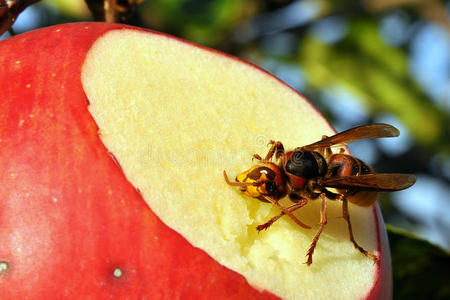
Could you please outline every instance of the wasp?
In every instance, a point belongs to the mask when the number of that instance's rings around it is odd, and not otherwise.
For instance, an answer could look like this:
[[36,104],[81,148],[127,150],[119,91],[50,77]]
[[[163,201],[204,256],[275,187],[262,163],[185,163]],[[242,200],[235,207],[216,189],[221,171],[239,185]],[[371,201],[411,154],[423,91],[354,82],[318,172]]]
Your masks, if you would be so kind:
[[[358,251],[377,262],[377,256],[366,250],[356,242],[353,233],[348,206],[348,201],[358,206],[369,207],[376,202],[378,192],[397,191],[405,189],[413,185],[416,180],[415,176],[410,174],[375,174],[370,166],[352,155],[346,154],[344,148],[340,148],[339,153],[333,153],[331,147],[337,145],[344,145],[362,139],[374,138],[397,137],[400,133],[398,129],[388,124],[371,124],[352,128],[329,137],[324,136],[317,142],[286,152],[282,143],[278,141],[270,141],[270,149],[264,158],[257,154],[252,155],[259,162],[247,170],[237,175],[235,182],[230,181],[225,170],[224,175],[227,185],[240,187],[242,192],[261,201],[271,203],[279,208],[281,212],[263,224],[256,227],[258,231],[269,229],[272,224],[285,215],[292,219],[301,228],[312,229],[309,225],[303,223],[292,213],[307,204],[309,200],[321,199],[320,226],[313,238],[306,255],[308,266],[312,264],[312,257],[320,236],[327,222],[327,200],[337,200],[342,201],[342,215],[347,225],[350,241]],[[293,204],[287,207],[282,206],[278,201],[287,196]]]

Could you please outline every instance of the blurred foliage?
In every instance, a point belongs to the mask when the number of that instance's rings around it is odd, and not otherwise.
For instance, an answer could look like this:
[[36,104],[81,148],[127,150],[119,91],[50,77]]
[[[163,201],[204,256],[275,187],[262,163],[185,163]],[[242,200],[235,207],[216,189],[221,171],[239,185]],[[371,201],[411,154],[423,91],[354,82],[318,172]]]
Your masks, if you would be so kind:
[[450,149],[450,140],[443,140],[445,124],[449,124],[450,118],[439,111],[411,79],[408,74],[407,57],[402,50],[388,46],[380,37],[375,20],[357,19],[351,23],[348,35],[338,43],[331,45],[325,44],[310,36],[306,37],[300,50],[300,63],[308,73],[308,78],[311,85],[318,89],[339,85],[346,87],[356,95],[374,115],[380,112],[388,112],[396,115],[410,130],[419,143],[426,145],[433,145]]
[[223,40],[227,39],[229,32],[243,19],[252,15],[255,11],[254,5],[258,1],[222,0],[203,1],[183,0],[178,1],[157,0],[145,2],[142,12],[142,17],[146,22],[147,26],[154,29],[164,31],[207,46],[214,46],[218,44]]
[[426,300],[430,299],[437,300],[441,299],[444,300],[450,299],[450,253],[424,240],[419,239],[411,234],[392,226],[388,226],[388,234],[390,243],[393,269],[394,289],[394,299],[400,300],[405,299]]
[[68,16],[74,19],[87,20],[90,18],[92,18],[89,9],[84,1],[62,0],[43,0],[44,6],[57,9],[62,16]]
[[[423,84],[418,78],[425,75],[428,83],[437,80],[435,74],[427,70],[413,72],[414,50],[423,30],[433,25],[446,34],[450,33],[449,14],[450,4],[448,0],[296,0],[146,0],[133,11],[126,23],[164,32],[241,57],[272,72],[305,95],[336,126],[342,129],[380,120],[387,116],[403,128],[402,135],[408,132],[411,138],[401,152],[394,153],[381,147],[379,143],[371,142],[363,153],[373,153],[372,165],[380,172],[405,172],[418,174],[418,183],[412,189],[421,203],[428,204],[434,202],[438,210],[449,209],[450,173],[450,76],[450,59],[432,70],[446,75],[440,86]],[[449,262],[448,253],[396,230],[389,230],[393,255],[395,299],[449,299]],[[450,223],[447,215],[435,220],[428,221],[425,213],[412,216],[389,200],[390,194],[382,194],[380,202],[386,222],[423,233],[426,224],[440,224],[432,229],[445,247],[450,248]],[[83,0],[45,0],[31,7],[37,16],[34,27],[41,27],[71,21],[93,21]],[[431,52],[438,40],[421,41],[423,50]],[[431,178],[433,185],[414,191],[424,177]],[[351,102],[363,111],[363,116],[356,114],[354,109],[348,109]],[[343,91],[353,99],[343,99],[335,91]],[[444,187],[444,193],[433,193],[437,186]],[[17,32],[34,29],[13,26]],[[445,199],[447,207],[442,205],[440,197]],[[443,86],[443,93],[434,93]],[[386,25],[388,18],[395,21]],[[429,214],[428,218],[437,218]]]

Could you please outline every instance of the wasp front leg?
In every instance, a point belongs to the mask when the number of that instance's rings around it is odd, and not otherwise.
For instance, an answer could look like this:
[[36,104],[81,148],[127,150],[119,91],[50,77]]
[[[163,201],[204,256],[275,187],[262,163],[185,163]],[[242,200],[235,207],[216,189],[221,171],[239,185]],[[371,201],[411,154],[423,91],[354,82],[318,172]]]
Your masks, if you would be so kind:
[[[266,230],[275,222],[283,216],[286,214],[282,211],[281,213],[271,218],[270,220],[263,224],[257,226],[257,228],[258,232],[262,230]],[[298,202],[288,207],[286,207],[286,210],[290,212],[290,213],[306,205],[308,201],[306,198],[301,198]]]
[[274,141],[272,140],[268,143],[272,146],[271,147],[269,150],[269,151],[263,161],[265,162],[270,161],[270,160],[275,154],[275,158],[278,160],[285,152],[284,151],[284,147],[282,143],[278,141]]
[[252,157],[252,160],[256,159],[257,160],[262,161],[262,157],[258,154],[254,154]]
[[301,227],[308,229],[312,228],[310,226],[305,224],[299,220],[285,207],[278,203],[278,201],[270,197],[266,196],[262,197],[268,202],[269,202],[276,206],[286,215],[290,218],[298,225]]

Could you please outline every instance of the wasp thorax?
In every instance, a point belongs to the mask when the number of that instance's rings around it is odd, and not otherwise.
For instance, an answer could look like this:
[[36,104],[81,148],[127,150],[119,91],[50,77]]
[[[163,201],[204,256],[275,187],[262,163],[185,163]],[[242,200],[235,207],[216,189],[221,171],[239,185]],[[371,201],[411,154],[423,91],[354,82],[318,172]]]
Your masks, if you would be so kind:
[[309,179],[314,178],[321,176],[325,174],[327,165],[325,159],[318,152],[310,151],[296,150],[288,154],[288,159],[285,167],[286,171],[294,175]]

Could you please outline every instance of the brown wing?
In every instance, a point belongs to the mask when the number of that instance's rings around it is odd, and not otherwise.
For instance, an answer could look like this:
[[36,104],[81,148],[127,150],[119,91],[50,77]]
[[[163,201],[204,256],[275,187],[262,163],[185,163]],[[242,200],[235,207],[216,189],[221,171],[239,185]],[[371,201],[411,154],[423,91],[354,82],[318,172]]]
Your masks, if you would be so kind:
[[416,179],[415,175],[407,174],[366,174],[368,175],[348,176],[344,177],[326,178],[320,178],[318,181],[319,184],[326,187],[341,188],[346,189],[356,187],[369,190],[388,191],[396,191],[405,189],[411,186],[415,183]]
[[400,134],[399,130],[391,125],[379,123],[380,124],[374,124],[366,125],[355,127],[326,138],[320,141],[301,147],[302,149],[309,150],[314,150],[312,149],[331,147],[332,145],[349,143],[357,140],[371,138],[396,137]]

